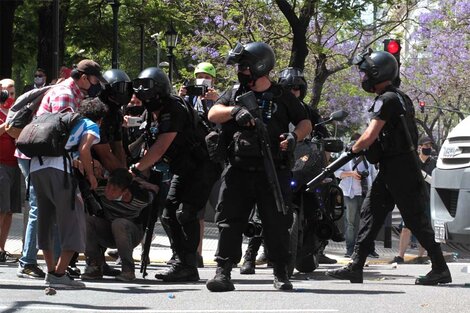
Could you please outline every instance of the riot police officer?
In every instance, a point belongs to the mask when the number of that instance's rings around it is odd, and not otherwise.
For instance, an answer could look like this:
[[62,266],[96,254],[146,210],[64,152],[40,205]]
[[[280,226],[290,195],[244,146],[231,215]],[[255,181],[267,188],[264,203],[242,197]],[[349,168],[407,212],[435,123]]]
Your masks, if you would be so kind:
[[391,84],[398,74],[398,64],[396,60],[390,53],[382,51],[374,52],[369,50],[355,58],[354,63],[358,66],[361,77],[362,88],[369,93],[374,93],[378,94],[370,110],[372,119],[367,129],[352,147],[352,153],[359,153],[367,148],[366,156],[370,162],[379,162],[379,171],[364,201],[361,211],[360,227],[355,248],[355,256],[349,265],[341,269],[327,272],[327,275],[340,279],[349,280],[353,283],[363,283],[363,266],[370,251],[371,246],[387,215],[397,205],[406,224],[427,251],[432,263],[432,270],[426,275],[416,279],[415,284],[426,285],[435,285],[441,283],[448,283],[452,281],[450,272],[444,258],[439,244],[435,242],[433,229],[426,211],[426,200],[429,196],[421,173],[415,148],[418,140],[418,134],[412,102],[408,96]]
[[110,172],[117,168],[127,168],[126,157],[122,139],[123,139],[122,129],[123,117],[121,106],[127,105],[131,98],[133,93],[131,81],[129,77],[124,71],[117,69],[112,69],[105,72],[102,77],[107,81],[99,96],[102,101],[108,106],[108,112],[104,118],[100,126],[100,142],[93,147],[93,151],[105,169]]
[[[238,79],[241,86],[228,89],[211,109],[208,116],[211,122],[222,124],[223,137],[230,141],[227,155],[230,164],[224,169],[217,208],[216,219],[219,229],[219,240],[216,254],[217,268],[215,277],[205,284],[210,291],[218,292],[235,290],[231,278],[231,268],[241,260],[241,252],[242,234],[247,225],[250,212],[256,203],[262,223],[269,259],[273,262],[274,272],[274,288],[284,290],[293,289],[288,279],[287,268],[289,257],[289,236],[288,231],[292,218],[276,210],[277,204],[265,170],[259,142],[259,135],[254,128],[255,122],[252,113],[239,102],[237,97],[250,91],[254,93],[261,113],[257,121],[266,124],[269,141],[279,183],[284,199],[288,201],[290,190],[290,165],[287,157],[293,150],[297,141],[303,139],[311,130],[311,124],[301,103],[291,94],[277,84],[270,81],[269,74],[275,64],[274,52],[270,46],[261,42],[254,42],[244,45],[238,44],[229,53],[227,64],[238,64]],[[295,125],[295,129],[289,133],[289,122]]]
[[[168,270],[157,273],[156,278],[169,282],[192,281],[200,280],[197,268],[197,249],[200,237],[197,214],[205,205],[213,185],[220,175],[219,165],[210,161],[205,144],[203,131],[197,126],[198,116],[190,105],[181,98],[171,94],[171,86],[167,75],[159,68],[152,67],[143,70],[133,82],[134,91],[147,110],[149,118],[156,121],[156,140],[150,147],[147,153],[138,162],[131,166],[131,171],[137,176],[143,175],[142,171],[148,170],[160,159],[168,163],[170,171],[173,175],[162,216],[162,222],[169,237],[172,248],[176,255],[176,261]],[[146,124],[150,125],[152,121],[148,120]]]

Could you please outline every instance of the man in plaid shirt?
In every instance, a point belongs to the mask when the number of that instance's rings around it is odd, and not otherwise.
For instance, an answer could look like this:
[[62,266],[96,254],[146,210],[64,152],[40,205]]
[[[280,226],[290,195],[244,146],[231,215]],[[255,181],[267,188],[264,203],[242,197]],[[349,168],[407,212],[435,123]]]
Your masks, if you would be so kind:
[[[51,88],[45,95],[36,114],[40,115],[47,112],[56,113],[54,112],[76,111],[79,107],[82,100],[87,96],[96,96],[101,89],[100,81],[106,82],[102,76],[100,65],[92,60],[85,59],[78,63],[72,72],[71,77],[59,84]],[[31,207],[26,228],[24,245],[22,255],[17,273],[17,277],[28,278],[45,278],[45,273],[37,266],[37,256],[38,250],[36,246],[37,222],[37,210],[36,195],[33,187],[31,184],[29,201]],[[15,154],[18,159],[18,163],[22,172],[28,182],[30,166],[30,160],[24,156],[17,150]]]
[[85,59],[78,63],[78,65],[72,71],[71,77],[67,79],[47,92],[42,101],[36,115],[40,115],[46,112],[61,112],[70,110],[75,111],[79,106],[82,99],[87,95],[91,97],[97,96],[97,95],[101,89],[100,80],[103,84],[107,83],[102,76],[99,64],[91,60]]

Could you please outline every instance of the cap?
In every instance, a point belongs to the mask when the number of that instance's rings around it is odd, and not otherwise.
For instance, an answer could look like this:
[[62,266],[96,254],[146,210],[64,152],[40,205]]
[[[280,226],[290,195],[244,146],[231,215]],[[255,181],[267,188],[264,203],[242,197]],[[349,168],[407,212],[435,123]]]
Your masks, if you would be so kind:
[[92,60],[86,59],[84,59],[77,64],[76,68],[77,70],[86,74],[96,76],[102,83],[106,84],[107,82],[103,77],[101,73],[101,68],[99,64]]
[[418,144],[419,145],[423,145],[427,143],[432,143],[432,142],[431,138],[426,136],[427,137],[423,137],[419,139]]

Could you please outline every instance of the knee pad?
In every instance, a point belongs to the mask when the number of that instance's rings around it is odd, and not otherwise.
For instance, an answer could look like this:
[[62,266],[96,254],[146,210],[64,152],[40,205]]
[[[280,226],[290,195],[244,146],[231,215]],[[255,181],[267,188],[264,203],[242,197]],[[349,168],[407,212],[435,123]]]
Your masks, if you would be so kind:
[[182,203],[176,211],[176,218],[179,224],[182,225],[186,224],[190,222],[197,221],[197,215],[198,211],[195,207],[191,205],[186,203]]

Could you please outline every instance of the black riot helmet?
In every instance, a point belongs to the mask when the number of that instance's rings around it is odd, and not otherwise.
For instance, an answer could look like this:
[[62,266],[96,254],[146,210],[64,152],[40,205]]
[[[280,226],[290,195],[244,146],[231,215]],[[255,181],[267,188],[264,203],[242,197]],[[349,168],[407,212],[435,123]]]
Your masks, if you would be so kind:
[[292,67],[287,67],[280,72],[278,83],[285,87],[289,89],[300,89],[300,100],[303,100],[306,94],[307,87],[307,83],[304,77],[303,73],[300,69]]
[[250,71],[252,75],[255,79],[266,75],[274,68],[275,62],[275,55],[273,50],[268,44],[261,42],[252,42],[245,45],[237,42],[236,47],[229,51],[229,54],[226,61],[226,64],[237,64],[249,67]]
[[101,100],[108,104],[112,103],[121,106],[128,104],[132,96],[133,91],[131,79],[129,77],[124,71],[117,69],[110,69],[103,74],[103,78],[106,80],[106,84],[104,85],[104,89],[99,96]]
[[362,80],[362,88],[368,92],[374,92],[374,86],[379,83],[386,81],[392,81],[398,76],[398,63],[394,56],[388,52],[384,51],[378,51],[374,52],[370,49],[355,57],[353,61],[353,65],[358,65],[359,71],[365,74],[365,76]]
[[143,105],[150,111],[158,110],[169,99],[171,92],[171,85],[168,76],[159,68],[151,67],[143,70],[133,82],[133,88],[137,98],[142,101]]

